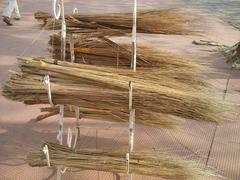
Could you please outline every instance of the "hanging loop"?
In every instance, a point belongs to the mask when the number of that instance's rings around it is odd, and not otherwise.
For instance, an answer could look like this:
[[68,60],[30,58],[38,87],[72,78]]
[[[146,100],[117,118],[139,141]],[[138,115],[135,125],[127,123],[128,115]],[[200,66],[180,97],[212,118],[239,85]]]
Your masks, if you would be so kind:
[[73,9],[73,14],[77,14],[78,13],[78,9],[76,8]]
[[133,151],[134,139],[135,123],[135,109],[133,109],[130,111],[129,122],[129,151],[131,152]]
[[51,76],[48,75],[44,76],[44,77],[43,81],[46,86],[47,84],[48,90],[48,97],[49,103],[53,106],[54,105],[52,99],[51,90],[51,86],[50,77]]
[[57,4],[57,0],[54,0],[53,5],[53,10],[55,19],[58,20],[60,18],[61,12],[61,6],[58,2]]
[[46,144],[43,148],[43,152],[46,156],[48,168],[49,167],[51,166],[50,163],[49,150],[47,145]]
[[57,139],[60,145],[64,144],[63,143],[63,132],[64,118],[64,105],[60,105],[59,108],[59,117],[60,115],[59,120],[59,131],[57,137]]
[[62,171],[61,169],[61,174],[64,174],[66,172],[67,168],[66,166]]

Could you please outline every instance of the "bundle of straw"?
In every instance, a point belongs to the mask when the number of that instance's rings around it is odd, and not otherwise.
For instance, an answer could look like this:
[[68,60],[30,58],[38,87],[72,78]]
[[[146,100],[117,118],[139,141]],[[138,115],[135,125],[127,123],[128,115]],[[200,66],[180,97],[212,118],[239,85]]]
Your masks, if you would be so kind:
[[[131,61],[131,47],[123,44],[123,45],[118,44],[106,37],[100,38],[90,38],[79,35],[74,35],[74,47],[76,62],[81,63],[106,66],[113,66],[130,67]],[[157,51],[146,47],[138,46],[137,67],[152,68],[159,68],[162,70],[172,70],[176,71],[196,73],[203,72],[210,69],[205,66],[200,65],[195,63],[187,58],[169,52]],[[60,52],[61,44],[61,40],[60,35],[56,34],[50,36],[49,46],[51,46],[50,50],[52,53],[54,58],[58,60],[61,55]],[[68,35],[66,41],[66,55],[67,61],[70,61],[70,40]]]
[[38,58],[33,59],[19,58],[19,64],[23,74],[14,72],[11,75],[11,80],[3,87],[3,95],[11,99],[19,101],[23,101],[27,104],[48,104],[47,88],[42,82],[42,77],[50,72],[52,82],[51,87],[53,100],[55,104],[64,104],[73,105],[86,108],[87,113],[84,115],[93,114],[96,116],[103,117],[114,117],[113,119],[122,122],[128,121],[128,115],[129,111],[128,106],[128,82],[132,81],[134,85],[133,98],[133,107],[137,109],[136,116],[136,122],[147,125],[166,128],[171,127],[176,123],[172,117],[175,116],[197,120],[220,122],[225,118],[219,115],[220,112],[228,111],[230,107],[219,99],[196,90],[183,83],[178,82],[173,79],[168,79],[158,70],[155,71],[151,69],[148,72],[145,68],[144,71],[139,70],[135,73],[126,69],[118,69],[107,67],[96,67],[98,66],[71,63]]
[[[184,57],[170,53],[166,52],[158,52],[151,49],[150,48],[138,47],[137,64],[138,69],[140,68],[141,71],[149,71],[148,67],[149,68],[153,68],[151,74],[158,68],[157,72],[168,72],[164,74],[164,78],[168,79],[169,78],[191,85],[191,87],[204,86],[210,86],[205,80],[204,76],[202,74],[212,70],[210,68],[198,64]],[[105,37],[103,38],[88,38],[76,35],[78,36],[74,36],[75,58],[75,62],[80,63],[102,66],[108,66],[130,68],[132,54],[129,46],[124,45],[120,45],[109,39]],[[51,51],[55,59],[59,59],[61,56],[60,50],[61,46],[60,37],[57,33],[51,36],[49,43],[51,46],[50,52]],[[67,35],[67,44],[66,53],[67,61],[71,61],[71,58],[69,37]]]
[[[220,177],[208,170],[204,170],[195,163],[191,161],[184,160],[165,154],[159,154],[147,152],[131,152],[130,155],[129,169],[130,173],[135,174],[160,177],[167,179],[190,180],[195,180],[213,177]],[[122,173],[126,173],[126,153],[122,152],[106,152],[81,150],[77,151],[64,146],[53,143],[44,143],[44,146],[47,145],[49,150],[50,162],[52,166],[63,166],[71,168],[111,172]],[[30,166],[35,167],[47,166],[47,161],[41,149],[31,152],[27,156],[26,161]]]
[[[182,14],[179,10],[175,9],[165,9],[163,10],[153,10],[143,11],[138,13],[137,23],[138,25],[136,30],[140,33],[151,33],[168,34],[172,34],[185,35],[194,34],[195,32],[184,27],[189,23],[195,20],[188,18]],[[83,28],[92,29],[97,29],[101,32],[101,29],[111,29],[115,30],[115,34],[118,30],[119,33],[127,33],[131,32],[132,26],[132,13],[113,13],[111,14],[96,14],[92,15],[82,14],[78,14],[66,15],[66,21],[67,27],[85,29]],[[49,29],[60,29],[61,25],[61,20],[55,21],[52,15],[46,12],[36,12],[34,15],[35,19],[43,21],[43,27]]]

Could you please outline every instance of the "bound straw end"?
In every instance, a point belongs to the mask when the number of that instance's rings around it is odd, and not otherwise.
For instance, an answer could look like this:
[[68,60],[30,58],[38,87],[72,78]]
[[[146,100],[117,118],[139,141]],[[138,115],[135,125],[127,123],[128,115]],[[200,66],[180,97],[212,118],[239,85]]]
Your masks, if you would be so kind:
[[45,62],[41,61],[40,62],[40,67],[43,67],[47,64]]

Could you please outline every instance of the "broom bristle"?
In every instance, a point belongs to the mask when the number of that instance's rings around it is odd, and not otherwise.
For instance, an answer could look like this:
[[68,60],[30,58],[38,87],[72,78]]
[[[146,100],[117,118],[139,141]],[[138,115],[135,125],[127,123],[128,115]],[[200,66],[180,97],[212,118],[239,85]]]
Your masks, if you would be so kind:
[[118,117],[119,121],[126,122],[129,113],[128,104],[128,84],[130,80],[134,83],[133,100],[133,105],[136,110],[136,122],[139,123],[159,127],[170,127],[175,124],[174,116],[202,121],[221,122],[225,117],[219,115],[223,112],[231,110],[232,106],[225,103],[219,98],[212,95],[214,94],[206,95],[206,91],[200,92],[190,87],[187,84],[178,82],[170,78],[166,78],[163,74],[150,70],[138,70],[135,74],[131,70],[123,69],[118,69],[114,68],[64,62],[60,61],[57,63],[53,60],[38,58],[33,59],[21,58],[19,64],[23,74],[19,74],[15,73],[11,75],[11,80],[4,88],[3,94],[8,98],[19,101],[23,101],[27,104],[45,104],[49,103],[47,95],[47,88],[42,82],[42,77],[50,72],[51,76],[51,86],[53,102],[59,104],[73,105],[91,109],[102,110],[109,116],[113,116]]
[[[111,40],[105,37],[103,38],[91,38],[82,36],[74,35],[74,47],[76,62],[81,63],[97,65],[108,66],[130,67],[131,61],[131,47],[127,45],[123,44],[118,44]],[[141,46],[136,47],[138,51],[137,60],[137,67],[140,68],[142,67],[147,68],[159,68],[163,70],[167,69],[168,70],[180,71],[187,70],[190,72],[197,73],[211,70],[205,66],[197,64],[185,57],[168,52],[153,50],[149,48]],[[51,48],[49,50],[52,54],[55,59],[59,59],[60,55],[61,41],[60,35],[55,34],[50,37],[49,44]],[[70,43],[69,36],[67,36],[66,41],[66,55],[67,61],[70,61]]]
[[[149,33],[168,34],[189,35],[196,34],[197,32],[189,29],[185,26],[191,22],[196,21],[191,18],[187,18],[180,10],[174,9],[164,9],[162,10],[152,10],[139,12],[137,21],[138,27],[137,31],[141,33]],[[108,29],[112,29],[116,36],[118,31],[119,35],[126,33],[130,33],[132,28],[132,13],[114,13],[112,14],[94,14],[96,15],[78,14],[66,15],[66,21],[67,27],[73,28],[88,29],[98,29],[99,31]],[[43,20],[43,27],[49,29],[60,29],[61,25],[61,20],[55,21],[52,15],[48,13],[44,12],[36,12],[34,15],[37,20]]]
[[[137,174],[142,175],[159,177],[168,179],[189,180],[198,180],[205,178],[216,177],[220,178],[222,176],[219,176],[209,170],[205,170],[201,168],[194,162],[185,160],[164,154],[145,152],[130,152],[129,170],[131,174]],[[74,168],[90,170],[104,171],[109,172],[126,173],[126,153],[122,152],[106,152],[87,150],[74,150],[64,146],[53,143],[44,143],[44,146],[47,145],[49,150],[49,156],[50,162],[52,166],[64,166],[70,168]],[[26,161],[31,167],[47,166],[47,161],[41,149],[31,152],[27,156]]]

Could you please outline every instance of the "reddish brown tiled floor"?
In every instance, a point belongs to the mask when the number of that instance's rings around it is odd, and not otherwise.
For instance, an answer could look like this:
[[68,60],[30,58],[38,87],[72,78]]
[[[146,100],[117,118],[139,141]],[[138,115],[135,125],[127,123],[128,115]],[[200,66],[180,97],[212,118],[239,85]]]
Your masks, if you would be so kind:
[[[35,124],[32,119],[39,113],[39,106],[26,106],[21,103],[11,102],[0,95],[0,180],[22,180],[55,179],[55,170],[46,168],[31,168],[24,163],[24,158],[27,151],[36,147],[44,140],[55,141],[57,124],[57,117]],[[3,83],[8,77],[8,69],[15,68],[16,56],[51,56],[46,52],[47,47],[48,35],[53,32],[41,31],[37,28],[37,24],[32,15],[34,11],[39,10],[52,11],[52,1],[48,0],[35,1],[23,0],[19,2],[23,17],[21,21],[14,22],[14,26],[8,27],[2,22],[0,22],[0,82]],[[180,156],[187,159],[192,159],[203,164],[206,162],[214,131],[216,125],[189,121],[182,127],[175,131],[163,130],[137,125],[136,130],[135,149],[149,149],[161,152],[166,152]],[[240,32],[233,29],[220,22],[215,22],[216,19],[208,17],[206,21],[199,26],[209,32],[203,37],[198,37],[190,36],[186,37],[180,36],[152,35],[139,35],[139,42],[160,49],[166,49],[196,58],[203,62],[209,62],[224,72],[230,72],[229,66],[225,64],[225,60],[223,56],[216,52],[209,52],[213,48],[195,46],[191,44],[192,40],[202,38],[206,38],[217,41],[224,44],[231,45],[240,37]],[[240,134],[240,123],[222,124],[217,129],[208,165],[215,168],[228,179],[233,179],[238,180],[240,176],[240,169],[239,165],[240,157],[240,142],[239,138]],[[84,120],[83,125],[92,128],[85,128],[81,130],[81,140],[80,147],[104,149],[109,149],[113,150],[127,147],[127,126],[118,124],[105,124],[101,122],[88,121]],[[81,12],[104,12],[126,11],[131,9],[129,0],[119,1],[110,0],[104,1],[93,0],[77,2],[68,0],[66,3],[66,11],[70,12],[73,7],[78,7]],[[63,175],[63,179],[94,179],[101,180],[120,179],[119,175],[108,173],[89,171],[82,171],[77,173],[69,172]],[[233,100],[237,102],[240,100],[240,94],[235,92],[240,89],[239,80],[240,72],[234,71],[229,84],[229,89],[226,100]],[[139,7],[142,8],[171,7],[182,4],[175,1],[163,0],[150,0],[146,2],[142,0]],[[222,90],[225,88],[227,75],[223,75],[219,77],[213,77],[209,76],[209,81]],[[64,126],[66,133],[67,127],[74,128],[74,121],[68,118]],[[134,175],[134,179],[154,179]],[[4,4],[0,3],[0,10],[2,10]],[[233,117],[238,121],[238,116]],[[202,17],[207,17],[203,13]]]

